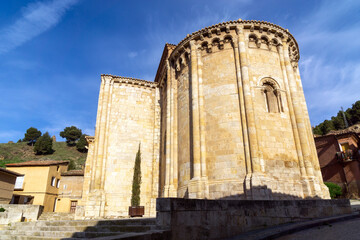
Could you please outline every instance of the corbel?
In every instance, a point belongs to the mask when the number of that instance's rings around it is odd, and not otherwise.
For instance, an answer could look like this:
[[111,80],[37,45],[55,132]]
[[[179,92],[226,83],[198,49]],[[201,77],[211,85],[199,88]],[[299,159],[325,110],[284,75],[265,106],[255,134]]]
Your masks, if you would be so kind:
[[228,26],[225,27],[225,32],[228,33],[230,33],[230,27]]

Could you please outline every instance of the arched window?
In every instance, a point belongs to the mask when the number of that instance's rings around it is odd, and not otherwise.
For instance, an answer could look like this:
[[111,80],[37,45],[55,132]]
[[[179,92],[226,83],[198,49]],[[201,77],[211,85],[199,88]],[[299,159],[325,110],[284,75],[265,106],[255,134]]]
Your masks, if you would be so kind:
[[282,112],[283,112],[282,102],[281,95],[281,91],[279,90],[275,81],[265,80],[262,84],[265,103],[266,108],[267,112],[275,113]]

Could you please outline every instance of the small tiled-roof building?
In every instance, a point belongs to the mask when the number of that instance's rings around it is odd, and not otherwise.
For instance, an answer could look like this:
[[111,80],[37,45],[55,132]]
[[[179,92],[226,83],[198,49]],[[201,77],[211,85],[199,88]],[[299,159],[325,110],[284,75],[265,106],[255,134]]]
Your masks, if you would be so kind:
[[70,170],[61,174],[61,181],[59,189],[59,195],[57,205],[56,212],[75,212],[76,207],[81,200],[82,196],[83,185],[84,175],[84,170]]
[[16,180],[16,179],[18,176],[22,176],[22,174],[12,171],[2,168],[0,168],[0,204],[7,204],[11,201],[13,193]]
[[336,183],[342,186],[345,193],[349,196],[358,197],[360,194],[360,139],[358,133],[350,129],[346,129],[342,130],[329,132],[327,135],[314,137],[319,160],[324,182],[331,182]]
[[60,184],[61,173],[66,172],[68,167],[69,161],[43,160],[39,160],[37,161],[31,161],[16,163],[6,164],[7,169],[20,173],[24,176],[17,178],[14,191],[14,197],[11,203],[24,203],[20,201],[22,196],[33,196],[33,199],[31,200],[32,204],[37,205],[44,205],[44,212],[53,212],[56,206]]

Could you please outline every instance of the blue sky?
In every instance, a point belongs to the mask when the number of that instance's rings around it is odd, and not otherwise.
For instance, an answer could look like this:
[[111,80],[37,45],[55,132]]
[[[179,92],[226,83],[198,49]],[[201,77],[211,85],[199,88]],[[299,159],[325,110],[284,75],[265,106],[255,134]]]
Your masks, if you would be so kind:
[[298,41],[300,48],[300,70],[312,124],[315,125],[337,113],[342,105],[345,109],[360,98],[360,23],[360,1],[356,0],[333,1],[265,0],[195,0],[169,1],[147,0],[142,1],[104,0],[7,0],[0,3],[0,142],[16,141],[24,136],[25,130],[32,126],[56,136],[60,141],[59,132],[67,126],[75,125],[90,135],[94,134],[100,78],[100,74],[110,74],[138,78],[153,81],[165,42],[176,44],[188,34],[210,25],[229,20],[244,19],[269,21],[288,29]]

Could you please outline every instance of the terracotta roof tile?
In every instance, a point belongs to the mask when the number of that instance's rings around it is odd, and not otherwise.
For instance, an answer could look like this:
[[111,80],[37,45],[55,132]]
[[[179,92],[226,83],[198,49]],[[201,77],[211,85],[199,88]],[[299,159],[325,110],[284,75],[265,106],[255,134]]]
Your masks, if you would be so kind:
[[69,170],[71,171],[64,172],[60,175],[62,176],[84,176],[84,170]]
[[65,161],[49,160],[34,160],[32,161],[22,162],[18,163],[14,163],[6,164],[7,167],[15,167],[32,166],[42,166],[59,165],[68,165],[69,163],[69,161]]

